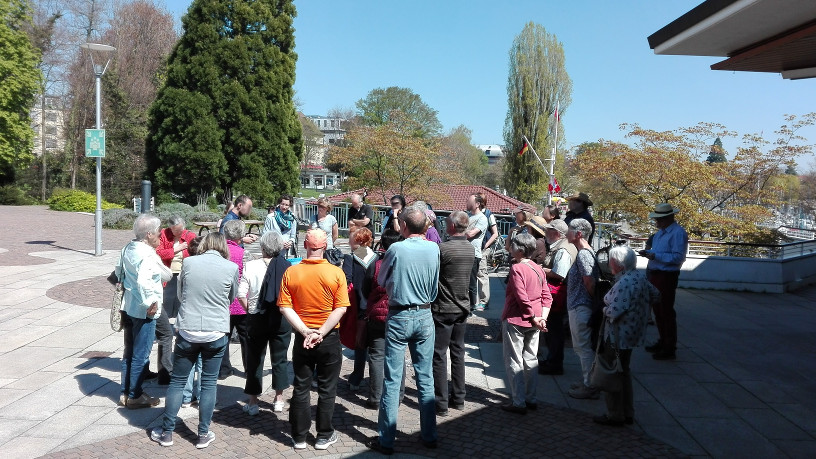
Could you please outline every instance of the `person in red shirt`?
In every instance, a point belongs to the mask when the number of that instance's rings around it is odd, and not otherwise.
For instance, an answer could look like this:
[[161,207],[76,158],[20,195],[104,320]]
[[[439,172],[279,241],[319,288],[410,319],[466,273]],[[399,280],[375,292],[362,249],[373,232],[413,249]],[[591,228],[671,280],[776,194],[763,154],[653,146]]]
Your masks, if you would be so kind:
[[169,319],[176,317],[180,304],[177,295],[177,283],[183,259],[189,256],[188,245],[196,236],[194,232],[186,229],[186,223],[184,219],[174,214],[168,220],[168,226],[159,232],[159,245],[155,250],[165,266],[169,267],[172,273],[172,278],[163,287],[163,302],[160,315],[156,323],[156,338],[159,342],[158,351],[158,384],[168,386],[173,366],[173,331]]

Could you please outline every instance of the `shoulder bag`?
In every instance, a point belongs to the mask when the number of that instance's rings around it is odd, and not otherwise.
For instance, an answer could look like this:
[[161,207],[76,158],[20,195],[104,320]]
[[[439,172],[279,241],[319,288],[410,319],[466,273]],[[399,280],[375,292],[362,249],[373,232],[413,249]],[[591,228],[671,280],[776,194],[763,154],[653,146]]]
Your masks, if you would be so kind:
[[[615,341],[614,348],[615,352],[614,359],[610,361],[601,350],[601,344],[602,338],[599,337],[594,360],[589,372],[589,377],[591,386],[607,392],[619,392],[622,388],[622,366],[620,361],[619,348],[619,335],[617,326],[615,323]],[[603,331],[607,321],[603,320],[600,330],[601,336],[603,336]]]

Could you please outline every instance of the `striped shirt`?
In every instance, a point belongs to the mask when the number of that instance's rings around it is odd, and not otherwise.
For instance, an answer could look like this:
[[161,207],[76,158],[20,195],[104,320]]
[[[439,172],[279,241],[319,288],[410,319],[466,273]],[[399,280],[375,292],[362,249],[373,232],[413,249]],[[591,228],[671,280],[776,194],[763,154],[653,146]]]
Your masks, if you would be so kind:
[[441,265],[440,270],[438,295],[432,306],[432,313],[460,313],[469,311],[470,303],[468,291],[469,281],[474,259],[472,245],[465,236],[452,236],[450,240],[439,244]]

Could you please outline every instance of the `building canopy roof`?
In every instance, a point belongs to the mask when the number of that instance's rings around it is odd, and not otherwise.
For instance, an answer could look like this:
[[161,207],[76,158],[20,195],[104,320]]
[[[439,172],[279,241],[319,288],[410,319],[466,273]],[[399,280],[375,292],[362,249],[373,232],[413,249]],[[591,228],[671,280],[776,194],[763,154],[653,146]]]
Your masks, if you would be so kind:
[[[510,214],[517,206],[526,211],[536,213],[536,207],[506,196],[488,187],[472,185],[436,185],[432,187],[436,198],[430,201],[434,210],[452,211],[457,210],[465,210],[469,196],[478,192],[484,193],[487,201],[487,208],[498,214]],[[388,191],[384,194],[369,188],[366,202],[370,204],[382,205],[397,193],[393,191]],[[363,194],[364,189],[359,189],[338,194],[328,197],[329,201],[339,202],[350,198],[352,194]],[[405,199],[408,204],[418,199],[406,194]]]
[[707,0],[648,37],[649,46],[657,54],[668,55],[722,56],[728,58],[711,66],[713,70],[747,71],[780,73],[787,79],[816,78],[816,0]]

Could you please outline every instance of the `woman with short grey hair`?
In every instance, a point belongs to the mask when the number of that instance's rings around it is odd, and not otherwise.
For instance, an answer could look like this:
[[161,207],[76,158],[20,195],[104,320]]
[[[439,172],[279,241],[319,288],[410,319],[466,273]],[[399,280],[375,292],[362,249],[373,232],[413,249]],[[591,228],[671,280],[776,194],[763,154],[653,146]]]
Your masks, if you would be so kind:
[[546,331],[546,321],[552,301],[545,274],[540,266],[529,259],[536,247],[535,237],[526,233],[517,233],[511,242],[511,254],[516,262],[511,266],[506,291],[506,299],[502,317],[503,355],[511,398],[511,402],[500,406],[503,410],[524,415],[528,409],[537,409],[536,391],[538,362],[537,358],[539,331]]
[[133,227],[135,238],[122,250],[119,262],[116,267],[116,274],[125,291],[122,303],[122,323],[124,331],[124,348],[121,371],[121,392],[119,404],[131,408],[142,408],[159,405],[160,399],[151,397],[141,389],[148,370],[149,358],[155,336],[156,320],[160,316],[163,299],[163,290],[162,283],[171,280],[171,271],[162,262],[156,252],[160,238],[159,228],[161,223],[158,217],[148,214],[142,214],[135,221]]
[[659,300],[659,292],[646,278],[644,274],[636,270],[636,254],[631,248],[624,246],[616,246],[609,250],[609,264],[616,281],[611,289],[604,297],[605,306],[603,312],[605,320],[604,329],[604,349],[598,357],[612,361],[617,353],[623,369],[621,376],[622,380],[621,390],[616,392],[604,392],[607,409],[607,414],[593,417],[594,422],[604,425],[617,426],[633,423],[634,412],[632,383],[630,365],[632,349],[643,344],[651,305]]
[[[243,276],[245,250],[241,244],[246,232],[246,225],[243,220],[238,219],[226,221],[223,226],[223,231],[229,252],[229,259],[237,265],[239,269],[239,279]],[[246,348],[247,344],[246,315],[246,310],[240,303],[236,297],[230,306],[230,332],[236,328],[238,338],[241,348],[242,360],[246,369]],[[230,362],[229,342],[226,352],[221,362],[221,366],[219,379],[225,379],[235,373]]]
[[275,391],[273,402],[273,412],[282,412],[285,406],[283,391],[289,386],[287,353],[291,337],[291,327],[288,321],[284,320],[276,303],[282,277],[284,272],[290,265],[284,250],[284,241],[278,233],[270,231],[261,235],[260,242],[263,258],[246,263],[239,287],[238,299],[247,310],[247,335],[246,380],[244,392],[248,395],[248,400],[243,409],[250,417],[259,414],[258,397],[263,389],[262,377],[264,372],[263,365],[268,345],[272,367],[272,387]]

